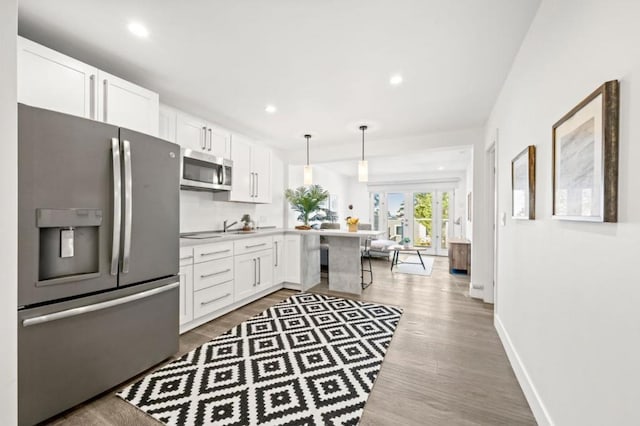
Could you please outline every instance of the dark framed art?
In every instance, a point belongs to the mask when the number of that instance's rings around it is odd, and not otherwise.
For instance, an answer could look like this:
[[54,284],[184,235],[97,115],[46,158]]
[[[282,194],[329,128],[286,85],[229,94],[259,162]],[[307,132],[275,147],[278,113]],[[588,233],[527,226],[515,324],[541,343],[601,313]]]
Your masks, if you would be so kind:
[[519,219],[531,220],[535,219],[535,187],[536,147],[532,145],[526,148],[513,159],[511,164],[512,180],[512,218]]
[[617,222],[618,184],[619,83],[616,79],[603,84],[557,122],[553,126],[552,134],[553,172],[553,218],[557,219],[602,222]]

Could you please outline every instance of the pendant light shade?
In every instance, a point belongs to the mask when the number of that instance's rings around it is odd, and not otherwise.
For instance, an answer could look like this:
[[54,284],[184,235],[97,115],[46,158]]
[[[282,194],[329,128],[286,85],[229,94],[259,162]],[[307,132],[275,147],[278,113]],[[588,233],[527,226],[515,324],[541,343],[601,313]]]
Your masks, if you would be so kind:
[[358,163],[358,178],[359,182],[368,182],[368,162],[365,158],[364,153],[364,134],[368,127],[369,126],[363,125],[358,128],[362,131],[362,159]]
[[313,181],[312,176],[312,169],[309,163],[309,140],[311,137],[311,135],[307,134],[303,136],[306,138],[306,144],[307,162],[305,166],[304,167],[304,185],[311,185]]

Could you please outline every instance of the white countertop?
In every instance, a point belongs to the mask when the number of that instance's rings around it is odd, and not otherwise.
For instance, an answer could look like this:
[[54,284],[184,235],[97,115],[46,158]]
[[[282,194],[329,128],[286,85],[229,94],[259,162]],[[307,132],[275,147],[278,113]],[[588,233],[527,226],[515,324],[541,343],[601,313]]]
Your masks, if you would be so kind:
[[385,233],[382,231],[364,231],[350,232],[346,230],[336,230],[332,229],[318,230],[303,230],[280,228],[271,228],[267,229],[259,229],[252,232],[245,233],[236,231],[225,232],[227,233],[212,231],[203,231],[202,234],[211,233],[216,235],[216,237],[200,239],[180,238],[180,247],[189,247],[207,244],[230,241],[249,238],[253,238],[281,234],[285,233],[289,234],[314,235],[332,237],[357,237],[378,236]]

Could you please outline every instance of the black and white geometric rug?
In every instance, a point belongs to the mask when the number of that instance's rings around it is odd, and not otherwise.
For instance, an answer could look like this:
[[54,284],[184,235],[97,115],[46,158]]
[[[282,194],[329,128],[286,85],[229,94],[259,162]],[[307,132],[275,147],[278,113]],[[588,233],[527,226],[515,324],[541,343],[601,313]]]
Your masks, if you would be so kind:
[[354,425],[358,423],[402,313],[400,308],[309,293],[301,293],[292,296],[120,391],[117,395],[161,422],[170,425],[211,425],[230,426],[263,425]]

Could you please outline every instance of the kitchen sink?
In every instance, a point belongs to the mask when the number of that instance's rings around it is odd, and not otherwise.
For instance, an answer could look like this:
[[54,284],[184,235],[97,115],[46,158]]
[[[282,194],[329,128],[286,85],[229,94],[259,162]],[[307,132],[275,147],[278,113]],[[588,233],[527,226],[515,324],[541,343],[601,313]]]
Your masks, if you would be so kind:
[[223,236],[219,233],[201,233],[199,234],[195,234],[183,236],[180,238],[191,239],[206,239],[219,238]]

